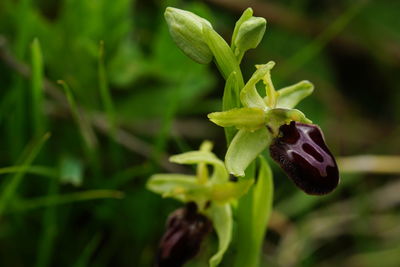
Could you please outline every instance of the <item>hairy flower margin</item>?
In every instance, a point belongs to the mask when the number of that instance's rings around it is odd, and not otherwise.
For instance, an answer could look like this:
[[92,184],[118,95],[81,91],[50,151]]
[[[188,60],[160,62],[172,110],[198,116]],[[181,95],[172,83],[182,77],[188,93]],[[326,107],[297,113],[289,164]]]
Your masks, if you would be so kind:
[[[267,23],[264,18],[254,17],[251,8],[246,9],[236,23],[230,46],[215,30],[207,20],[188,11],[168,7],[164,13],[172,39],[185,55],[200,64],[207,64],[214,61],[226,82],[223,98],[223,111],[208,114],[209,120],[225,129],[228,145],[225,161],[220,161],[212,151],[212,142],[204,141],[198,150],[172,156],[169,161],[180,164],[193,164],[197,166],[195,175],[171,174],[154,174],[147,183],[148,189],[165,197],[171,197],[188,204],[185,209],[178,210],[171,215],[174,223],[169,220],[166,233],[161,241],[157,266],[181,266],[198,252],[202,241],[212,225],[219,239],[218,251],[209,260],[210,267],[218,266],[232,239],[233,211],[237,221],[237,237],[235,266],[257,267],[263,239],[272,206],[273,192],[272,175],[269,165],[260,154],[268,147],[272,158],[278,163],[296,185],[306,193],[317,195],[329,193],[336,187],[339,181],[339,174],[335,160],[326,145],[321,129],[315,125],[299,110],[294,108],[298,103],[313,92],[314,86],[308,81],[302,81],[276,91],[271,78],[271,71],[275,65],[273,61],[256,66],[256,71],[245,84],[241,73],[240,64],[246,51],[257,47],[264,35]],[[259,82],[263,84],[265,93],[260,94],[256,87]],[[238,179],[230,179],[230,175],[238,176]],[[253,163],[259,158],[257,166]],[[213,167],[210,174],[208,166]],[[256,180],[256,168],[259,174]],[[187,248],[187,254],[181,252]]]

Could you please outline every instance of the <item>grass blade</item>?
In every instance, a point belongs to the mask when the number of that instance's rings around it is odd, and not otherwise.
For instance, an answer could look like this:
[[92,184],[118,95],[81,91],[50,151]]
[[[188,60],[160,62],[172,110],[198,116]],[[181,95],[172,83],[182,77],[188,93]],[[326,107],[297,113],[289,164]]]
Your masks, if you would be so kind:
[[4,212],[7,206],[14,196],[16,191],[24,176],[28,168],[34,160],[40,151],[42,147],[47,140],[50,136],[50,133],[46,133],[45,135],[38,140],[32,143],[32,145],[28,147],[27,151],[22,158],[22,166],[21,170],[14,175],[6,184],[4,188],[0,197],[0,218]]
[[45,128],[45,120],[43,108],[44,97],[43,86],[43,60],[39,41],[36,37],[32,42],[31,49],[31,53],[32,75],[32,119],[34,132],[34,136],[38,137],[44,134]]
[[116,199],[120,199],[124,197],[124,193],[120,191],[114,190],[110,190],[100,189],[98,190],[89,190],[85,191],[54,196],[46,196],[42,197],[32,198],[28,200],[21,200],[15,205],[13,210],[20,211],[24,211],[39,208],[50,206],[59,205],[77,202],[81,202],[90,200],[110,198]]

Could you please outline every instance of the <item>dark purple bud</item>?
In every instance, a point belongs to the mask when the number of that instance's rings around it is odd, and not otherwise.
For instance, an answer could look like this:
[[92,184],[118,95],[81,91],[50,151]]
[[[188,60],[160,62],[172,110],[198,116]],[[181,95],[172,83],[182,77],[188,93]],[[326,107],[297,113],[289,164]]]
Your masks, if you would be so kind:
[[312,124],[305,124],[292,121],[289,125],[282,125],[280,128],[280,135],[274,140],[270,146],[270,155],[281,167],[299,188],[308,194],[315,195],[321,195],[329,193],[337,187],[339,180],[339,174],[337,165],[335,160],[325,143],[321,129],[317,126]]
[[167,223],[167,229],[161,240],[157,260],[157,267],[179,267],[196,255],[200,248],[201,243],[205,236],[211,231],[212,227],[211,221],[205,216],[197,212],[197,207],[195,203],[190,203],[184,208],[178,209],[169,216]]

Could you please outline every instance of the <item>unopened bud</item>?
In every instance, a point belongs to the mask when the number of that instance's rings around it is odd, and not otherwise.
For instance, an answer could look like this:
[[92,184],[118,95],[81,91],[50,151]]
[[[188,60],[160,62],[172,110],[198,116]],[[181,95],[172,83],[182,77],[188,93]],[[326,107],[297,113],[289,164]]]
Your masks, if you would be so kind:
[[238,32],[234,41],[235,48],[235,55],[242,54],[248,50],[256,48],[262,39],[266,29],[266,19],[259,17],[251,17],[240,25]]
[[172,37],[177,46],[189,57],[195,61],[202,64],[206,64],[212,62],[213,54],[204,40],[202,30],[204,25],[212,27],[210,23],[206,20],[198,16],[191,12],[170,7],[168,7],[165,12],[165,18],[169,27],[169,30]]

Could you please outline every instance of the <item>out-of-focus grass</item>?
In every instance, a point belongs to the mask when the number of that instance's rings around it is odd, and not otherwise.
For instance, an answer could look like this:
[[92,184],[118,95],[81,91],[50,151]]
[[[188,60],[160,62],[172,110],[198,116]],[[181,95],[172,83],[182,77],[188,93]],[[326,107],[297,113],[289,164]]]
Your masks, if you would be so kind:
[[[3,140],[0,144],[0,266],[151,266],[167,214],[180,204],[173,201],[162,199],[144,189],[146,178],[163,168],[172,171],[190,171],[165,162],[166,155],[188,150],[198,146],[202,139],[214,140],[218,154],[222,157],[225,150],[223,131],[207,122],[206,113],[221,109],[222,87],[215,68],[193,63],[178,50],[170,38],[163,17],[165,6],[172,5],[191,10],[209,19],[226,39],[230,36],[235,21],[246,6],[252,6],[256,15],[266,16],[268,23],[266,36],[258,49],[248,52],[242,63],[246,78],[254,71],[254,65],[272,60],[277,62],[272,75],[277,88],[305,79],[312,81],[316,87],[315,94],[299,107],[324,130],[328,143],[336,155],[345,156],[377,154],[394,155],[399,154],[400,82],[400,35],[398,15],[400,4],[395,1],[320,1],[315,0],[257,1],[135,1],[131,0],[97,1],[65,0],[61,1],[3,0],[0,5],[0,135]],[[342,159],[342,183],[333,194],[319,198],[307,196],[295,189],[274,164],[275,208],[265,242],[262,266],[377,266],[397,266],[400,261],[398,246],[400,241],[399,214],[399,174],[396,170],[396,158],[389,158],[375,168],[362,157]],[[202,252],[191,266],[200,266],[215,244],[215,237],[211,236]],[[52,136],[39,151],[41,144],[38,140],[48,131]],[[36,147],[23,152],[32,139]],[[232,266],[228,252],[224,266]]]

